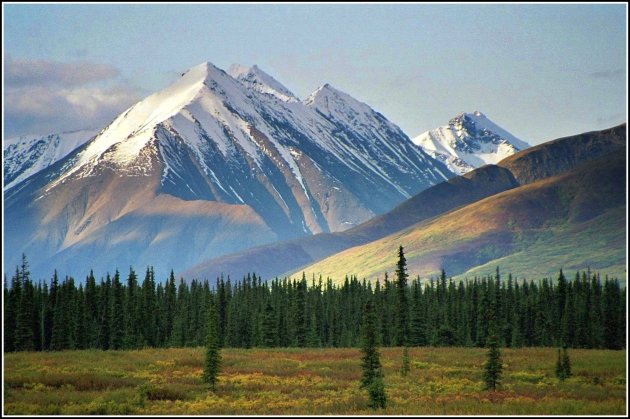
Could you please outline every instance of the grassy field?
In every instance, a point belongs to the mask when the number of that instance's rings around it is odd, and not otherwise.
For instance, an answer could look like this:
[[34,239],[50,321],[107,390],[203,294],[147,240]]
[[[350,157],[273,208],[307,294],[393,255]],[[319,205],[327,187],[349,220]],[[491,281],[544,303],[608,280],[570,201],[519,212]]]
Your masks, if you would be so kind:
[[45,353],[5,353],[4,376],[4,414],[127,414],[246,415],[300,414],[323,415],[334,414],[483,415],[622,415],[626,413],[626,351],[569,350],[574,376],[563,382],[555,378],[556,348],[503,349],[504,378],[497,392],[483,391],[481,376],[486,350],[477,348],[414,348],[410,349],[411,373],[405,378],[398,373],[402,357],[402,348],[381,348],[381,360],[384,366],[386,390],[389,404],[386,410],[373,411],[368,408],[367,394],[358,385],[361,374],[359,349],[222,349],[223,367],[217,393],[209,393],[201,383],[204,348],[180,348],[176,349],[146,349],[134,351],[72,351]]

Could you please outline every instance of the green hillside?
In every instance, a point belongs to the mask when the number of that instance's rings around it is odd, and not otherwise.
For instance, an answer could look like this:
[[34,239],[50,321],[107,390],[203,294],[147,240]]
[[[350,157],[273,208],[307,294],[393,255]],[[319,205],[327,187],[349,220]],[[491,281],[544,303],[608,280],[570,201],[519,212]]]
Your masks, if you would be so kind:
[[[399,244],[394,243],[392,248],[382,248],[376,253],[369,253],[370,243],[390,237],[402,237],[407,229],[416,229],[456,210],[509,190],[542,181],[548,178],[570,172],[582,164],[615,152],[625,156],[626,138],[626,123],[609,129],[589,132],[557,139],[529,148],[503,160],[496,165],[487,165],[429,188],[411,198],[390,211],[346,231],[334,233],[324,233],[292,240],[265,245],[210,260],[189,269],[177,276],[200,278],[215,278],[224,273],[239,278],[253,271],[267,279],[295,272],[312,265],[324,272],[337,275],[352,272],[345,268],[355,269],[354,273],[382,276],[384,271],[393,269],[392,255]],[[422,233],[426,236],[418,242],[418,247],[413,248],[415,237],[405,237],[421,262],[413,268],[423,269],[424,274],[438,271],[443,267],[460,274],[521,250],[519,237],[529,234],[529,244],[545,239],[544,229],[527,229],[520,233],[511,231],[516,225],[507,226],[501,208],[497,207],[486,214],[504,221],[503,225],[498,225],[486,230],[490,235],[477,237],[475,232],[464,232],[459,226],[482,228],[483,215],[478,221],[468,220],[470,226],[458,220],[450,220],[451,227],[443,225]],[[587,201],[578,206],[580,211],[592,217],[603,214],[602,206],[611,209],[607,198],[598,203],[588,192],[580,195],[580,199]],[[524,207],[533,211],[532,217],[551,217],[555,221],[547,226],[547,234],[562,224],[561,216],[540,212],[536,209],[550,199],[540,195],[541,202],[525,202]],[[448,249],[458,239],[460,244],[468,243],[470,248],[461,248],[461,264]],[[338,261],[334,254],[350,255],[360,263],[353,265],[351,259]],[[622,171],[619,178],[611,180],[618,182],[627,175]],[[518,215],[520,205],[509,209]],[[617,194],[621,198],[625,197],[625,187]],[[614,264],[623,267],[626,262],[617,260]],[[439,232],[440,228],[446,228],[450,233]],[[569,251],[566,261],[572,260]],[[578,252],[588,245],[582,244]],[[321,263],[326,257],[326,267]],[[590,249],[581,253],[592,253]]]
[[588,268],[626,279],[625,243],[626,225],[625,206],[626,172],[625,148],[617,152],[579,166],[574,170],[503,192],[429,220],[418,223],[409,228],[362,246],[357,246],[293,272],[320,275],[340,281],[347,275],[355,274],[362,278],[383,278],[385,272],[394,273],[397,246],[404,245],[410,274],[414,276],[420,274],[422,278],[437,276],[443,267],[449,276],[470,276],[492,272],[498,264],[504,272],[510,272],[519,277],[535,278],[555,275],[561,267],[568,271]]
[[559,226],[540,233],[528,239],[523,238],[520,246],[522,250],[475,267],[458,276],[462,278],[493,274],[498,265],[503,272],[512,272],[522,279],[536,279],[544,277],[556,278],[560,267],[570,276],[576,271],[590,269],[599,273],[603,276],[616,277],[624,281],[627,277],[627,267],[625,259],[625,208],[616,208],[589,221],[578,225]]

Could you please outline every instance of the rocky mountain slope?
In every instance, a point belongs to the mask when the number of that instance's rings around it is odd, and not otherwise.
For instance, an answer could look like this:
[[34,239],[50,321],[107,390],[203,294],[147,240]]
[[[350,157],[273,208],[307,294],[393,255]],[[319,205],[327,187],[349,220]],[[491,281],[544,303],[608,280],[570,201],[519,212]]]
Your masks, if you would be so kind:
[[370,107],[325,84],[302,102],[272,77],[255,67],[232,66],[231,75],[209,63],[203,63],[185,72],[177,82],[130,107],[95,136],[52,165],[5,190],[5,216],[13,221],[5,225],[7,267],[17,263],[21,254],[33,255],[32,271],[47,278],[54,269],[80,276],[91,268],[98,272],[112,271],[118,267],[155,265],[156,274],[166,274],[171,268],[177,270],[220,255],[271,242],[326,232],[342,231],[382,213],[420,191],[453,176],[445,166],[417,148],[399,128]]
[[58,134],[23,136],[3,140],[3,155],[4,177],[3,189],[7,190],[32,175],[48,167],[66,156],[75,149],[95,136],[99,132],[95,130],[80,130],[82,131],[69,132]]
[[422,277],[438,276],[441,269],[454,276],[468,277],[491,274],[497,266],[520,277],[535,279],[555,275],[560,268],[570,271],[589,268],[624,279],[627,275],[625,252],[627,170],[624,126],[616,129],[586,134],[545,144],[531,151],[527,150],[500,162],[498,168],[507,168],[521,185],[413,225],[376,241],[349,249],[301,269],[297,272],[341,278],[350,273],[369,278],[383,277],[386,271],[393,272],[397,256],[395,251],[399,245],[405,246],[409,272]]
[[[505,159],[497,165],[488,165],[434,186],[422,192],[388,212],[347,231],[331,234],[319,234],[312,237],[261,246],[237,253],[210,260],[183,273],[187,277],[212,278],[224,273],[238,278],[249,270],[268,278],[279,275],[295,273],[301,274],[302,270],[333,275],[336,280],[350,273],[369,274],[361,266],[370,264],[372,259],[382,261],[378,264],[380,271],[369,271],[370,275],[383,275],[384,270],[392,270],[388,267],[396,253],[383,247],[379,247],[380,254],[365,253],[365,258],[356,255],[370,243],[389,236],[394,237],[407,229],[412,229],[480,201],[510,190],[515,190],[529,183],[534,183],[575,169],[583,164],[613,152],[623,152],[626,142],[626,124],[606,130],[591,132],[559,139],[530,148]],[[462,267],[449,271],[450,274],[462,273]],[[502,217],[509,216],[510,208],[504,208]],[[432,236],[436,240],[448,240],[447,236]],[[347,249],[349,253],[340,253],[339,258],[334,255]],[[467,226],[461,223],[461,231],[466,230]],[[489,211],[490,206],[479,207]],[[537,215],[544,218],[547,214],[541,213]],[[547,205],[544,200],[537,205]],[[465,211],[457,213],[463,217]],[[472,265],[466,269],[474,269]]]

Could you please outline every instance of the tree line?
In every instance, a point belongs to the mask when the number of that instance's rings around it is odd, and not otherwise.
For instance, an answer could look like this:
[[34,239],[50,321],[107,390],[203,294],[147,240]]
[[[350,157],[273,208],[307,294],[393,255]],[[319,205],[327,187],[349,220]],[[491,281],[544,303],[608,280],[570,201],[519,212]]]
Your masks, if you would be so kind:
[[67,276],[61,281],[55,271],[50,281],[32,281],[25,256],[10,281],[4,280],[4,351],[81,349],[96,348],[107,350],[159,347],[203,346],[207,340],[209,307],[213,307],[218,347],[357,347],[361,342],[361,326],[364,308],[369,300],[373,306],[377,346],[468,346],[487,347],[490,343],[503,347],[541,346],[624,349],[626,336],[625,297],[626,290],[617,279],[602,278],[597,274],[586,271],[576,272],[574,280],[568,280],[561,269],[556,279],[520,281],[502,277],[498,268],[494,275],[457,281],[448,278],[443,270],[439,278],[422,281],[417,277],[408,284],[404,261],[397,268],[395,280],[385,279],[373,283],[350,276],[337,286],[331,279],[312,278],[263,280],[254,274],[249,274],[240,281],[222,277],[213,282],[176,280],[172,272],[164,282],[156,281],[153,268],[147,267],[142,281],[132,267],[122,275],[118,270],[97,281],[92,271],[80,283]]

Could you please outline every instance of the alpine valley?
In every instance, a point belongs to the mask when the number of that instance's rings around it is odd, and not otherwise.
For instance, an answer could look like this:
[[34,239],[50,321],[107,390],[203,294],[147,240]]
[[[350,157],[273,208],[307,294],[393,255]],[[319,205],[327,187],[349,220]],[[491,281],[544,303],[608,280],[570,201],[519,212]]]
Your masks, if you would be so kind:
[[4,143],[5,266],[16,266],[23,253],[32,257],[31,271],[35,278],[49,278],[55,270],[80,278],[91,268],[98,273],[152,265],[161,277],[219,256],[278,241],[346,230],[385,212],[423,190],[455,176],[442,162],[438,161],[413,144],[399,128],[373,109],[325,83],[303,101],[258,67],[231,66],[228,73],[208,62],[187,70],[175,83],[130,107],[99,132],[81,132],[66,140],[63,135],[15,139]]

